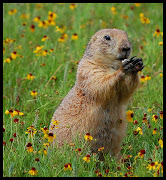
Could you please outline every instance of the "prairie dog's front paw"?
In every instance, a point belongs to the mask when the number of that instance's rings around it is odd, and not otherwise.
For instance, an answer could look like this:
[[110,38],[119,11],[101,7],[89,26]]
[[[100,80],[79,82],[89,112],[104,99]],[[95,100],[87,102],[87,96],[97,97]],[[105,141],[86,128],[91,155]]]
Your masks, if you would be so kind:
[[125,72],[137,73],[137,72],[142,70],[144,68],[142,58],[135,58],[135,59],[133,58],[137,56],[134,56],[130,59],[124,59],[122,62],[122,66]]

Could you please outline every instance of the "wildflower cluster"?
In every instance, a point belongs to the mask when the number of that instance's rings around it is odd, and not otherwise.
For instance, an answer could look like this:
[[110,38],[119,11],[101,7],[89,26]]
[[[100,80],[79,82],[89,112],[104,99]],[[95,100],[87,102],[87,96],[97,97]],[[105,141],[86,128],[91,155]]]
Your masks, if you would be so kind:
[[150,21],[146,16],[145,18],[144,13],[141,13],[139,14],[140,20],[143,24],[149,24],[150,22]]

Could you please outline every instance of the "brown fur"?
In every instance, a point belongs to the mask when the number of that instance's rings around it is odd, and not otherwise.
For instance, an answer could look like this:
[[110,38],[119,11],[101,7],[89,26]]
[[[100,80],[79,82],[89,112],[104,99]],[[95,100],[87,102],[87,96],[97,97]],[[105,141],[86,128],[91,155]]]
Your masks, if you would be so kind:
[[[110,152],[115,155],[119,153],[122,140],[125,135],[126,125],[126,119],[125,112],[128,101],[139,84],[139,80],[138,73],[125,73],[124,69],[123,69],[121,60],[129,57],[130,52],[126,55],[121,48],[126,47],[131,47],[127,35],[124,31],[116,29],[102,29],[96,33],[91,39],[88,45],[83,57],[79,63],[77,73],[76,83],[64,99],[53,115],[53,119],[60,121],[59,128],[52,129],[52,121],[50,125],[50,131],[57,135],[56,142],[57,140],[59,146],[63,145],[65,141],[71,142],[72,137],[74,137],[78,131],[82,136],[86,133],[90,132],[90,133],[96,141],[93,141],[92,147],[92,151],[97,151],[98,148],[103,147],[105,152]],[[103,38],[103,37],[108,34],[111,38],[110,42]]]

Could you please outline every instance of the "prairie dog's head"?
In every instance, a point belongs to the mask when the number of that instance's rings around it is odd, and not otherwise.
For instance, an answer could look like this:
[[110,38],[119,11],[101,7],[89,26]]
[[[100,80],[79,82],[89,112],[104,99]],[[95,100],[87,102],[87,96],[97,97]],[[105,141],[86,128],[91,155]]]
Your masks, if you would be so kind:
[[116,29],[103,29],[101,30],[100,30],[93,35],[89,43],[85,52],[85,54],[86,54],[91,57],[97,55],[103,56],[105,58],[112,60],[122,61],[123,59],[127,59],[129,56],[131,52],[132,48],[130,43],[128,39],[127,33],[125,31]]

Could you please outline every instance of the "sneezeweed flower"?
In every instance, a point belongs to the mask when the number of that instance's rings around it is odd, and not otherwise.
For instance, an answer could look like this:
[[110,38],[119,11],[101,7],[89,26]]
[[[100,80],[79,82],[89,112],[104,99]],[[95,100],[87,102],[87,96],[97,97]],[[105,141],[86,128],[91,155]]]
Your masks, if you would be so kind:
[[11,115],[11,119],[12,118],[17,115],[23,115],[25,114],[17,110],[12,111],[14,110],[7,110],[6,109],[5,114],[10,114]]
[[163,77],[163,73],[161,73],[159,75],[161,79]]
[[44,46],[37,45],[36,48],[37,49],[32,52],[34,53],[41,53]]
[[61,36],[58,40],[58,42],[64,42],[65,40],[63,36]]
[[79,152],[80,155],[82,150],[83,149],[79,148],[74,151]]
[[60,122],[57,120],[52,119],[53,125],[59,125]]
[[10,15],[15,15],[17,13],[17,9],[12,9],[8,12],[9,14]]
[[142,128],[138,127],[136,130],[138,133],[139,131],[139,134],[143,135],[143,133]]
[[40,129],[42,130],[44,134],[47,134],[49,131],[50,130],[46,127]]
[[91,158],[89,154],[83,158],[84,161],[89,162],[90,162],[90,158]]
[[161,148],[163,148],[163,140],[159,139],[159,141],[158,141]]
[[146,82],[145,76],[141,76],[140,81],[141,82]]
[[152,117],[152,121],[155,121],[156,124],[158,117],[157,115],[153,115]]
[[56,81],[57,79],[57,77],[56,76],[52,76],[51,79]]
[[99,177],[102,177],[102,173],[100,172],[96,174],[98,178]]
[[35,167],[32,167],[30,171],[28,172],[29,174],[35,176],[33,175],[37,175],[37,171],[38,172]]
[[159,42],[159,45],[163,45],[163,42]]
[[35,25],[33,23],[30,27],[30,31],[33,32],[35,31]]
[[146,124],[148,123],[147,119],[148,118],[144,117],[142,122]]
[[160,119],[163,119],[163,111],[160,111]]
[[77,33],[74,33],[71,38],[73,40],[77,40],[78,38],[78,37]]
[[160,29],[156,29],[155,33],[152,35],[155,36],[159,37],[161,35],[163,38],[163,32],[160,31]]
[[140,3],[134,3],[136,7],[140,7]]
[[138,156],[142,158],[143,158],[145,154],[145,150],[143,149],[139,151]]
[[117,14],[116,10],[116,6],[115,8],[114,6],[110,8],[111,11],[114,15]]
[[136,121],[135,119],[133,122],[134,125],[137,125],[138,123],[137,119]]
[[44,37],[40,40],[42,41],[46,41],[47,39],[51,39],[45,35],[46,36],[42,36]]
[[68,36],[65,32],[58,40],[59,42],[63,42],[68,39]]
[[147,17],[146,18],[142,12],[140,16],[140,21],[144,24],[149,24],[150,22],[150,21]]
[[48,138],[49,129],[46,127],[40,129],[42,130],[44,134],[44,138],[48,139],[46,138]]
[[47,155],[47,150],[45,149],[43,149],[43,152],[46,157]]
[[10,138],[10,142],[12,143],[14,139],[12,138]]
[[70,170],[72,170],[71,163],[66,164],[64,165],[64,169],[65,171]]
[[49,55],[49,52],[46,50],[41,51],[39,54],[36,54],[36,56],[40,56],[39,55],[41,56],[44,56]]
[[48,14],[48,20],[53,21],[55,18],[56,20],[57,15],[53,12],[49,11]]
[[37,97],[37,93],[38,94],[36,91],[31,91],[31,96],[33,96],[33,98]]
[[43,146],[47,148],[51,145],[50,144],[48,141],[47,143],[43,143]]
[[127,114],[127,118],[128,122],[133,122],[133,119],[134,115],[133,110],[129,110],[125,113]]
[[25,133],[25,134],[29,134],[29,137],[33,137],[33,135],[37,133],[36,128],[35,130],[34,126],[29,126],[31,127],[28,127],[26,132]]
[[155,170],[156,169],[156,165],[158,165],[158,161],[154,162],[150,163],[152,164],[148,164],[147,169],[150,170]]
[[50,141],[52,144],[53,141],[56,137],[57,136],[52,134],[54,133],[49,133],[47,138],[49,143]]
[[4,61],[4,63],[10,63],[11,62],[10,58],[6,58]]
[[69,7],[72,11],[73,10],[78,6],[74,3],[73,3],[69,5]]
[[130,166],[126,168],[128,169],[126,170],[131,170],[133,168]]
[[4,40],[4,44],[7,45],[5,44],[9,44],[16,41],[16,39],[11,40],[13,39],[10,38],[8,38]]
[[48,26],[48,20],[43,20],[45,21],[40,21],[38,25],[40,27],[47,28]]
[[151,78],[148,74],[145,78],[145,81],[149,81]]
[[3,142],[3,146],[6,146],[6,142],[4,140]]
[[70,146],[75,146],[75,143],[70,143]]
[[53,52],[54,52],[54,48],[53,50],[52,48],[48,51]]
[[47,64],[43,63],[42,62],[41,66],[45,66]]
[[86,133],[86,135],[84,135],[85,140],[90,142],[91,140],[92,142],[93,138],[90,134],[91,133]]
[[36,158],[35,161],[39,162],[40,161],[39,158]]
[[57,23],[53,20],[48,20],[48,25],[53,26],[57,25],[55,24]]
[[132,157],[132,155],[128,155],[124,158],[127,159],[128,159]]
[[38,16],[34,18],[33,21],[39,23],[40,21],[40,16]]
[[102,147],[97,150],[100,151],[104,150],[104,147]]
[[157,128],[154,128],[152,134],[157,134]]
[[152,112],[152,109],[150,108],[149,107],[148,112]]
[[33,80],[35,77],[36,76],[32,76],[34,75],[30,73],[30,74],[27,75],[26,79],[31,80]]
[[66,28],[67,27],[62,25],[59,27],[60,26],[56,26],[56,31],[54,32],[60,32],[61,34],[65,32]]
[[32,153],[33,152],[33,148],[31,143],[28,143],[26,146],[27,151],[30,153]]
[[23,21],[22,26],[26,26],[27,24],[28,23],[24,22]]
[[19,56],[16,51],[13,51],[11,54],[11,58],[15,60],[17,57],[18,56]]

